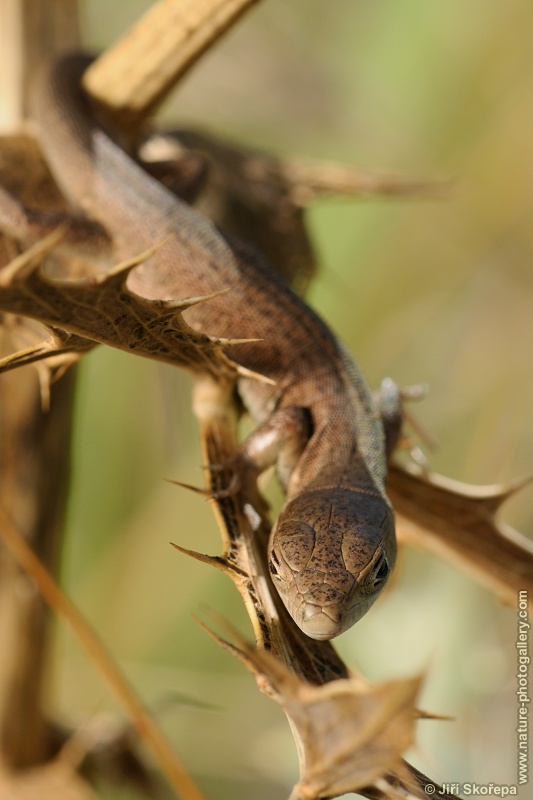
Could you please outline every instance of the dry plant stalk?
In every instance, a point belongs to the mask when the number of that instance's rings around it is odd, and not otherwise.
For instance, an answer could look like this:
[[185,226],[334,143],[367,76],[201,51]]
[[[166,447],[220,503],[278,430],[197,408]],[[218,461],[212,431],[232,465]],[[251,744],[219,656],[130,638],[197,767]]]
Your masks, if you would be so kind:
[[131,29],[90,67],[84,78],[84,87],[126,129],[136,128],[161,102],[193,64],[248,10],[260,0],[158,0]]
[[45,61],[68,49],[74,49],[80,45],[78,5],[76,0],[3,0],[0,5],[0,133],[10,135],[20,132],[27,121],[28,113],[28,91],[34,71]]
[[[5,507],[17,522],[22,533],[53,572],[57,567],[65,516],[65,504],[68,490],[70,426],[75,375],[74,371],[50,389],[41,369],[39,376],[28,371],[1,377],[0,382],[0,493]],[[0,140],[0,182],[26,201],[41,206],[62,204],[62,198],[50,181],[35,140],[20,134],[27,119],[28,89],[33,71],[43,58],[51,58],[62,49],[80,46],[76,0],[6,0],[0,4],[0,129],[4,135]],[[44,700],[49,656],[50,614],[31,581],[4,550],[0,554],[0,640],[2,644],[0,663],[0,765],[6,769],[22,769],[47,759],[57,744],[57,731],[47,717]],[[38,326],[22,326],[20,340],[14,337],[14,319],[5,319],[0,338],[1,356],[35,337]],[[9,262],[18,251],[16,242],[3,237],[0,241],[0,267]]]
[[187,800],[203,800],[203,795],[185,771],[172,747],[151,715],[143,705],[118,669],[94,631],[86,622],[81,614],[70,600],[61,590],[50,574],[44,567],[1,507],[0,508],[0,528],[2,540],[23,571],[35,582],[44,598],[59,616],[66,621],[75,633],[87,654],[91,659],[126,713],[137,734],[154,756],[177,796]]

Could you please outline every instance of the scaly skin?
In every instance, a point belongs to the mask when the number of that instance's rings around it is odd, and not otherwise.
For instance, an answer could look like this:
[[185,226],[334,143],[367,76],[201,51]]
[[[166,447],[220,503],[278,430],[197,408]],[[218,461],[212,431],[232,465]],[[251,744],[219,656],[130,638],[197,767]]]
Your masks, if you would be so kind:
[[304,632],[315,639],[329,639],[345,631],[366,612],[384,586],[395,561],[396,549],[393,514],[385,493],[386,461],[385,435],[376,406],[360,372],[328,327],[250,247],[226,239],[212,224],[149,176],[102,131],[80,88],[80,77],[90,59],[79,55],[65,58],[42,77],[35,92],[34,113],[42,149],[57,182],[73,207],[104,227],[113,242],[115,262],[126,260],[171,236],[170,240],[128,277],[128,286],[137,293],[152,298],[166,299],[213,294],[228,287],[232,290],[186,311],[187,322],[213,336],[261,339],[231,348],[231,358],[250,370],[264,374],[275,382],[274,386],[241,377],[238,382],[239,395],[259,427],[243,445],[238,463],[256,473],[275,462],[288,496],[271,535],[270,568],[276,586],[290,614]]

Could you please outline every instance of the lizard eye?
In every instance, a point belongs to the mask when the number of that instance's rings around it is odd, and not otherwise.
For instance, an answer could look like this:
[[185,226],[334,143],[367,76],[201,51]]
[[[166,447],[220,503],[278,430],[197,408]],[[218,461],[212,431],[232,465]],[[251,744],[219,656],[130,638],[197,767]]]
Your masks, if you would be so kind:
[[385,582],[388,577],[389,573],[389,569],[387,561],[384,555],[382,555],[377,564],[372,574],[371,581],[374,587],[374,588],[378,588]]

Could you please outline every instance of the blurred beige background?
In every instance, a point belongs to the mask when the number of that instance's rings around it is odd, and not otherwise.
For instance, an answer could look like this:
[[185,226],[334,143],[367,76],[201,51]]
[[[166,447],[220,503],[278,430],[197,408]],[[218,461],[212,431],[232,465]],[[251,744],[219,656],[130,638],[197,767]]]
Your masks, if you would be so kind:
[[[533,136],[533,5],[527,0],[449,0],[445,3],[407,0],[264,0],[190,75],[162,115],[164,123],[197,125],[238,141],[280,153],[309,155],[391,172],[456,179],[452,197],[437,201],[321,201],[308,216],[322,266],[309,298],[348,344],[373,386],[388,374],[402,384],[427,380],[432,392],[415,412],[441,444],[430,460],[437,471],[475,483],[507,481],[533,472]],[[285,796],[298,771],[291,736],[281,711],[257,692],[250,676],[200,630],[192,615],[208,619],[208,608],[215,608],[249,631],[236,591],[225,578],[171,550],[169,540],[212,554],[220,550],[216,526],[206,502],[164,482],[162,478],[201,482],[196,431],[190,411],[190,381],[183,374],[101,348],[86,358],[78,397],[74,481],[63,575],[69,591],[88,615],[149,704],[169,703],[161,718],[182,757],[211,797],[262,799]],[[515,613],[455,569],[423,553],[405,551],[387,595],[361,623],[337,641],[344,657],[374,681],[427,672],[421,704],[427,710],[456,717],[452,722],[420,722],[418,748],[408,756],[422,769],[443,782],[516,783]],[[82,723],[114,707],[100,680],[68,634],[59,626],[53,696],[63,716]],[[134,20],[149,3],[87,0],[84,15],[86,45],[101,50]],[[533,532],[532,490],[510,503],[504,516],[526,534]],[[135,795],[103,786],[101,795],[114,800]]]

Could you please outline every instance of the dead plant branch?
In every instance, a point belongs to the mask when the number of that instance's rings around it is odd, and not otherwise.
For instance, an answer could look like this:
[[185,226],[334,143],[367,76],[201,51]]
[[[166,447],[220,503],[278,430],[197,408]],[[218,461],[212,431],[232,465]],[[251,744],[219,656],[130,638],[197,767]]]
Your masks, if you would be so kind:
[[136,128],[165,98],[178,81],[203,54],[247,11],[257,4],[260,0],[158,0],[135,25],[91,66],[84,78],[85,89],[126,128]]
[[0,509],[0,533],[4,543],[23,571],[34,580],[44,598],[62,620],[66,621],[124,710],[140,738],[149,749],[178,796],[185,800],[203,800],[203,795],[182,766],[170,744],[155,721],[121,673],[94,631],[71,601],[61,590],[55,581],[33,552],[1,506]]

